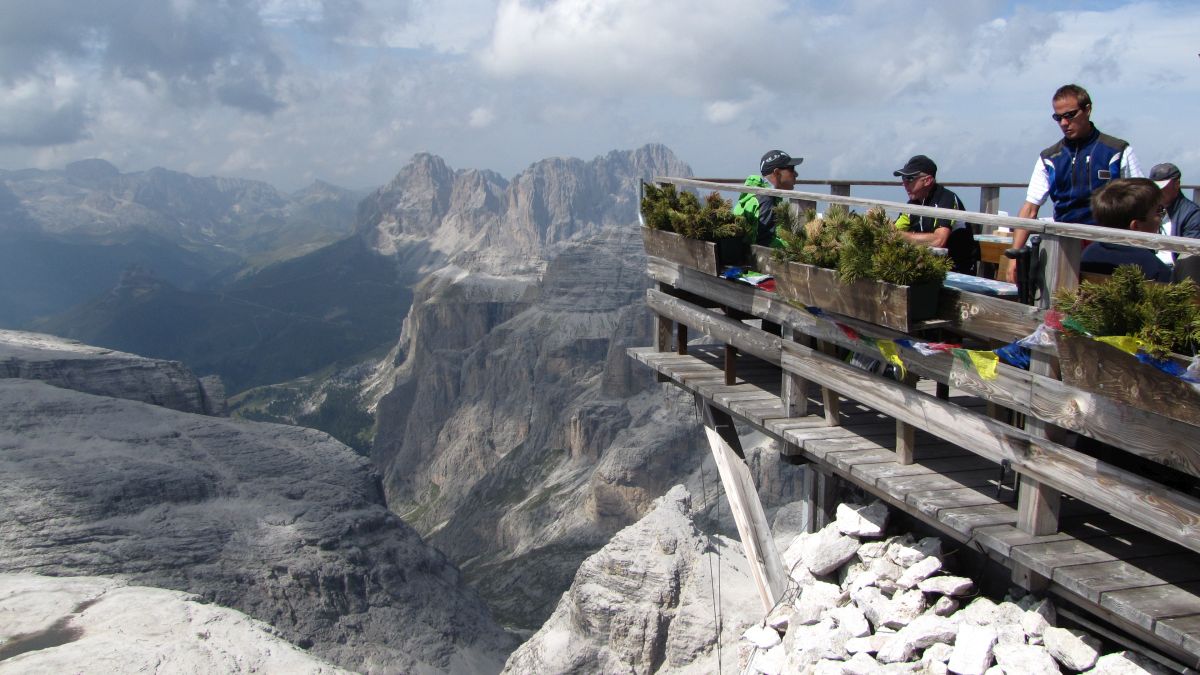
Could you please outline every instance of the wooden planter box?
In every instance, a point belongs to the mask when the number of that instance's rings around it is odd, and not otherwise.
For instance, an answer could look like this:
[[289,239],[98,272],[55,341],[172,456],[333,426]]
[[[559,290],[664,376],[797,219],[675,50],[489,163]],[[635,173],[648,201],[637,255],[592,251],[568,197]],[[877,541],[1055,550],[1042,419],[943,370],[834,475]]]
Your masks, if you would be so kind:
[[908,333],[917,322],[935,318],[941,285],[901,286],[883,282],[862,280],[847,284],[840,282],[836,271],[809,265],[775,260],[770,248],[755,246],[754,251],[758,269],[775,276],[776,292],[785,299]]
[[713,275],[718,275],[724,266],[738,266],[745,265],[749,258],[749,248],[742,239],[730,239],[717,242],[699,240],[687,238],[673,232],[642,227],[645,252],[649,255],[665,259]]
[[1200,394],[1189,383],[1165,373],[1153,366],[1139,362],[1136,357],[1107,344],[1082,336],[1059,334],[1057,338],[1061,377],[1063,382],[1079,389],[1110,398],[1127,405],[1188,424],[1200,427]]

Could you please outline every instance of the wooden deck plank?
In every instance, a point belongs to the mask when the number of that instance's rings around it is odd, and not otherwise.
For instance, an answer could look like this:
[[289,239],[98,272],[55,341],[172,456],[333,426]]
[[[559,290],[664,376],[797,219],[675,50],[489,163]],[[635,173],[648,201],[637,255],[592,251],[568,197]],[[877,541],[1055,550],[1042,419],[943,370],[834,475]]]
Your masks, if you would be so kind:
[[934,473],[914,475],[904,475],[894,476],[882,479],[877,483],[879,487],[899,496],[915,492],[949,490],[987,486],[994,483],[998,475],[994,469],[955,472],[951,473]]
[[1065,540],[1035,543],[1013,546],[1009,554],[1013,560],[1049,578],[1054,578],[1055,569],[1067,566],[1147,557],[1171,552],[1159,539],[1145,533],[1132,533],[1124,535],[1108,536],[1081,540],[1067,534]]
[[1155,634],[1172,644],[1177,645],[1189,653],[1195,655],[1200,654],[1200,616],[1193,615],[1184,617],[1161,619],[1156,622],[1155,629]]
[[1016,498],[1010,489],[1002,490],[999,499],[995,495],[995,491],[990,489],[981,490],[974,488],[960,488],[952,490],[938,490],[915,492],[911,493],[904,497],[904,502],[929,517],[937,519],[941,510],[946,509],[955,509],[988,505],[1000,502],[1011,502]]
[[939,514],[939,519],[948,526],[963,535],[971,537],[978,528],[1007,524],[1011,525],[1016,523],[1016,511],[1012,504],[995,502],[988,504],[958,508],[945,508]]
[[1173,554],[1133,559],[1124,559],[1080,565],[1063,566],[1054,570],[1052,581],[1091,601],[1099,603],[1103,593],[1125,589],[1166,584],[1176,584],[1200,580],[1200,568],[1194,555]]
[[1114,591],[1103,594],[1100,605],[1148,631],[1153,631],[1155,622],[1165,619],[1200,615],[1200,583],[1186,583],[1177,585],[1167,584]]

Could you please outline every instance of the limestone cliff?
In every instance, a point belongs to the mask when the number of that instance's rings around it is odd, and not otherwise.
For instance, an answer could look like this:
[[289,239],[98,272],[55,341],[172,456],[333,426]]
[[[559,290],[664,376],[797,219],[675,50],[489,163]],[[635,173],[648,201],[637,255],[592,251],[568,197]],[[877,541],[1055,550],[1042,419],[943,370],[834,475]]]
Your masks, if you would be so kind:
[[[388,504],[460,565],[500,618],[513,627],[533,630],[547,618],[583,559],[649,510],[652,501],[678,482],[699,489],[702,470],[715,477],[689,397],[660,384],[625,356],[627,346],[651,344],[650,317],[643,300],[648,283],[636,213],[637,180],[655,175],[691,173],[660,145],[592,160],[544,160],[512,180],[504,193],[508,210],[496,221],[507,237],[489,239],[490,247],[454,254],[458,263],[430,275],[418,288],[399,343],[380,365],[368,391],[379,397],[373,458],[383,472]],[[774,476],[789,469],[769,460],[755,471],[777,489],[765,490],[768,501],[791,484]],[[524,262],[498,272],[491,262],[523,257]],[[421,175],[436,175],[435,164]]]
[[[0,550],[0,572],[123,577],[135,583],[188,592],[274,625],[286,639],[338,665],[357,670],[397,672],[484,672],[497,670],[512,644],[474,592],[463,586],[458,569],[385,508],[378,478],[368,461],[323,433],[307,429],[202,416],[137,401],[85,393],[26,379],[0,379]],[[57,384],[88,390],[88,370]],[[119,370],[123,355],[115,355],[107,370]]]

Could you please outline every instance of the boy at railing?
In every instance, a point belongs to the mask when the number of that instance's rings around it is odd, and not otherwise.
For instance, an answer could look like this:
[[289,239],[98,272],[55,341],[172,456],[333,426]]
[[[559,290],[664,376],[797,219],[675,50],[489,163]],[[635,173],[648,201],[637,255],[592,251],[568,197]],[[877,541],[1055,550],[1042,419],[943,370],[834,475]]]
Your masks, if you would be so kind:
[[[1157,234],[1164,212],[1160,202],[1160,191],[1155,182],[1145,178],[1115,179],[1091,195],[1091,210],[1098,225],[1116,229],[1128,229]],[[1154,251],[1140,247],[1104,242],[1093,242],[1083,252],[1081,259],[1081,271],[1111,274],[1118,266],[1132,264],[1140,267],[1147,279],[1163,282],[1171,282],[1171,269],[1159,259]]]

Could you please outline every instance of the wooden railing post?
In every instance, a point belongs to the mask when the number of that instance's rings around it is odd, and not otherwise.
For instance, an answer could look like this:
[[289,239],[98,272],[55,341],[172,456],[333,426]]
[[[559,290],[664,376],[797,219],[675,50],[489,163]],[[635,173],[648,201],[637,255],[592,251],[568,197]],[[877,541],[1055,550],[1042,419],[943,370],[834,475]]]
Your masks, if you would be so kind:
[[830,184],[830,194],[837,196],[849,197],[851,193],[851,184],[846,182],[835,182]]
[[[1072,288],[1078,285],[1079,260],[1081,252],[1079,240],[1051,235],[1044,235],[1041,242],[1039,289],[1041,293],[1038,304],[1042,308],[1051,307],[1053,292],[1059,288]],[[1061,494],[1026,476],[1021,476],[1018,498],[1018,527],[1025,532],[1036,535],[1052,534],[1058,530],[1058,516]],[[1026,430],[1036,436],[1057,441],[1061,439],[1062,430],[1029,416],[1026,420]],[[1057,368],[1051,357],[1036,351],[1031,355],[1031,374],[1057,377]]]
[[[674,322],[658,313],[656,311],[653,315],[655,338],[656,342],[655,347],[658,352],[671,352],[674,327]],[[656,372],[656,382],[668,382],[670,378],[660,372]],[[669,292],[669,285],[660,282],[657,289],[662,292]]]
[[[821,391],[825,418],[827,426],[840,426],[840,404],[838,393],[828,387],[822,386]],[[833,343],[822,341],[817,341],[819,351],[825,354],[836,358],[837,352],[837,346]]]
[[[781,401],[785,416],[790,418],[808,416],[808,380],[785,369],[782,373],[781,390]],[[804,336],[791,326],[784,324],[781,328],[781,339],[788,341],[797,341],[797,336]]]

